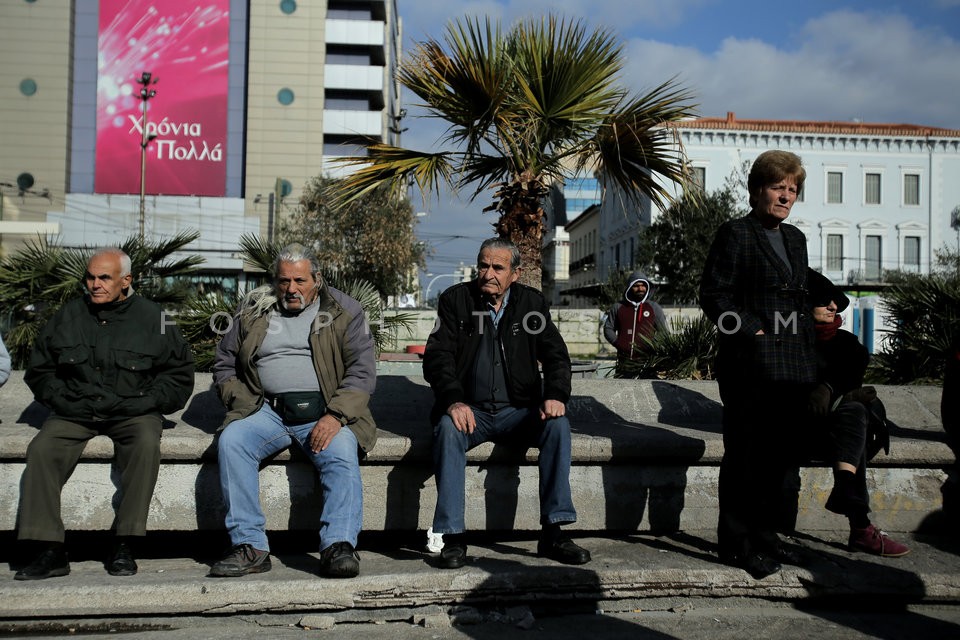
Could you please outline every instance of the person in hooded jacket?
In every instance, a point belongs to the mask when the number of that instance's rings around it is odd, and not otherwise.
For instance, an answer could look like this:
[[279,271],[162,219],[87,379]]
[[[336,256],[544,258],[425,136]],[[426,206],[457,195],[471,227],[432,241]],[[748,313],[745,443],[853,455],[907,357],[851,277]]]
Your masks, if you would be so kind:
[[648,278],[640,271],[635,271],[630,276],[622,300],[611,306],[606,315],[603,329],[605,339],[617,349],[617,376],[632,375],[637,372],[637,362],[650,348],[650,342],[658,331],[668,329],[664,313],[660,305],[652,300],[652,286]]

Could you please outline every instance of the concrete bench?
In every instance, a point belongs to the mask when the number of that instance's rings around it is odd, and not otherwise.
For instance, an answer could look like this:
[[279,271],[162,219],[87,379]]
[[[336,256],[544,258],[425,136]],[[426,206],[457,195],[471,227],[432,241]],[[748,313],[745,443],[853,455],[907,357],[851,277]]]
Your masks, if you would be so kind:
[[[715,383],[694,381],[638,381],[576,378],[568,411],[574,429],[572,482],[579,529],[597,531],[713,529],[717,518],[717,471],[722,452],[719,394]],[[378,444],[362,464],[366,530],[425,530],[431,523],[435,499],[431,460],[431,429],[426,419],[433,397],[423,378],[412,375],[380,375],[371,407],[380,429]],[[878,387],[894,426],[890,456],[879,454],[868,471],[875,521],[890,531],[915,531],[927,516],[940,508],[944,469],[954,461],[941,429],[938,386]],[[213,437],[224,413],[207,374],[198,374],[194,394],[184,411],[171,416],[162,440],[162,464],[147,526],[152,530],[222,529],[223,518]],[[528,530],[539,529],[536,452],[488,444],[471,451],[467,473],[467,524],[469,529]],[[14,530],[26,448],[46,415],[22,382],[22,372],[15,372],[0,395],[0,531]],[[284,452],[265,462],[261,475],[261,496],[270,530],[317,529],[320,499],[314,470],[301,454]],[[113,518],[111,501],[116,495],[116,477],[111,468],[112,443],[99,436],[90,442],[63,493],[63,517],[68,530],[107,530]],[[810,531],[843,529],[846,521],[822,508],[833,479],[830,470],[819,465],[804,468],[798,527]]]

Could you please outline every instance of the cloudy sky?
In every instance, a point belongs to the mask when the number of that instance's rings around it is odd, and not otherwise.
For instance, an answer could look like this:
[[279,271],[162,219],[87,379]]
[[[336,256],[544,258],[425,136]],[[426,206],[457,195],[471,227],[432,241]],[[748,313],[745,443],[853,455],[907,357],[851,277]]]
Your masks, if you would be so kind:
[[[426,37],[440,38],[445,23],[466,15],[496,17],[505,27],[518,18],[554,12],[612,30],[622,40],[627,61],[621,83],[634,91],[643,91],[673,77],[693,92],[701,116],[719,117],[733,110],[738,118],[787,119],[905,123],[960,129],[960,0],[804,0],[786,3],[759,0],[468,0],[396,0],[403,23],[405,51]],[[420,219],[417,234],[433,248],[427,271],[434,274],[449,273],[461,262],[472,264],[479,241],[492,234],[493,214],[479,213],[486,201],[446,196],[417,205],[428,214]],[[416,149],[434,149],[441,129],[431,118],[407,117],[402,144]],[[408,93],[404,99],[411,116],[417,116],[416,97]],[[437,281],[431,295],[453,282],[451,277]]]

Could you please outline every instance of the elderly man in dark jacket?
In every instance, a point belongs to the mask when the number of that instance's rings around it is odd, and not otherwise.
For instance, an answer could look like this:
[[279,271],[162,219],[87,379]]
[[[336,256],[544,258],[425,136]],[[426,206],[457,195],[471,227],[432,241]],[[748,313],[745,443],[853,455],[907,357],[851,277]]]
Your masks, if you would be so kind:
[[234,577],[267,571],[271,568],[265,518],[259,500],[260,461],[295,444],[304,451],[319,472],[322,500],[319,528],[320,573],[326,577],[349,578],[359,574],[359,557],[355,549],[362,524],[362,486],[358,456],[374,447],[377,428],[367,405],[376,383],[374,343],[359,302],[324,283],[316,254],[296,242],[282,249],[273,266],[274,283],[251,291],[217,347],[214,378],[227,413],[217,444],[221,486],[227,508],[226,523],[233,548],[211,568],[211,576]]
[[96,435],[106,435],[114,441],[116,464],[120,472],[120,501],[112,529],[116,537],[106,568],[111,575],[132,575],[138,570],[131,548],[134,537],[144,537],[149,507],[159,471],[162,415],[182,409],[193,391],[193,358],[174,321],[156,304],[133,293],[130,257],[118,249],[105,249],[91,256],[85,274],[86,298],[69,301],[46,324],[34,346],[24,378],[38,400],[52,412],[28,447],[20,504],[18,539],[42,542],[42,549],[32,562],[15,574],[17,580],[33,580],[68,574],[70,569],[64,546],[64,528],[60,514],[60,495],[87,442]]
[[717,231],[705,264],[700,287],[700,303],[706,315],[719,327],[719,345],[716,368],[723,408],[724,454],[720,467],[718,540],[721,559],[762,578],[780,570],[782,562],[798,563],[796,554],[782,545],[776,533],[780,494],[798,418],[804,414],[809,391],[816,380],[816,362],[813,350],[813,326],[806,300],[807,254],[804,233],[785,222],[803,186],[805,173],[799,156],[785,151],[767,151],[756,158],[748,178],[751,213],[723,224]]
[[[430,418],[434,427],[434,462],[438,495],[433,524],[434,533],[445,534],[439,564],[440,568],[459,568],[466,563],[465,526],[465,479],[466,451],[484,442],[508,438],[539,447],[541,530],[538,554],[569,564],[584,564],[590,560],[590,553],[562,534],[559,525],[576,521],[569,481],[571,458],[570,425],[565,413],[571,390],[571,366],[566,346],[551,318],[548,307],[540,292],[517,283],[521,257],[515,245],[507,240],[496,238],[485,241],[478,252],[478,279],[449,288],[439,298],[437,327],[428,340],[423,361],[424,373],[434,392],[436,401]],[[543,381],[537,365],[543,366]]]

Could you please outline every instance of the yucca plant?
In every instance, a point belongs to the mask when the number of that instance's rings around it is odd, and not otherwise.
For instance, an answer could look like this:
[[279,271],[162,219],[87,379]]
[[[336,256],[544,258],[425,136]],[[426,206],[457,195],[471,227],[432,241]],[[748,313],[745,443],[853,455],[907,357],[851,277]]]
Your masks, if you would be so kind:
[[950,348],[960,340],[960,277],[954,271],[946,271],[927,275],[897,273],[887,275],[893,283],[882,295],[887,317],[894,329],[884,336],[885,350],[874,355],[867,373],[868,380],[875,383],[897,384],[914,383],[940,383],[944,377],[945,358]]
[[[209,371],[214,361],[216,345],[229,319],[235,314],[243,295],[225,295],[218,293],[203,297],[197,297],[188,303],[177,319],[182,332],[192,347],[197,371]],[[325,281],[358,301],[366,314],[377,352],[382,351],[396,332],[402,329],[409,330],[413,325],[416,315],[408,313],[385,314],[380,293],[370,282],[357,279],[339,282],[327,274],[322,274]],[[240,239],[240,250],[247,264],[268,273],[284,244],[278,242],[269,242],[257,236],[243,235]]]
[[646,341],[651,349],[637,359],[619,364],[617,376],[624,378],[645,378],[710,380],[714,378],[714,366],[716,354],[717,328],[706,316],[700,315],[693,319],[678,317],[670,318],[670,331],[661,331],[654,335],[653,339]]
[[[97,247],[65,248],[40,237],[0,261],[0,306],[10,314],[10,327],[3,338],[17,367],[23,366],[40,331],[49,318],[68,300],[84,293],[83,279],[87,263]],[[118,247],[130,256],[133,276],[133,288],[139,293],[172,310],[189,298],[191,289],[183,278],[195,272],[204,259],[195,255],[174,259],[170,256],[200,236],[198,231],[188,231],[165,240],[145,241],[136,236],[130,237]]]

